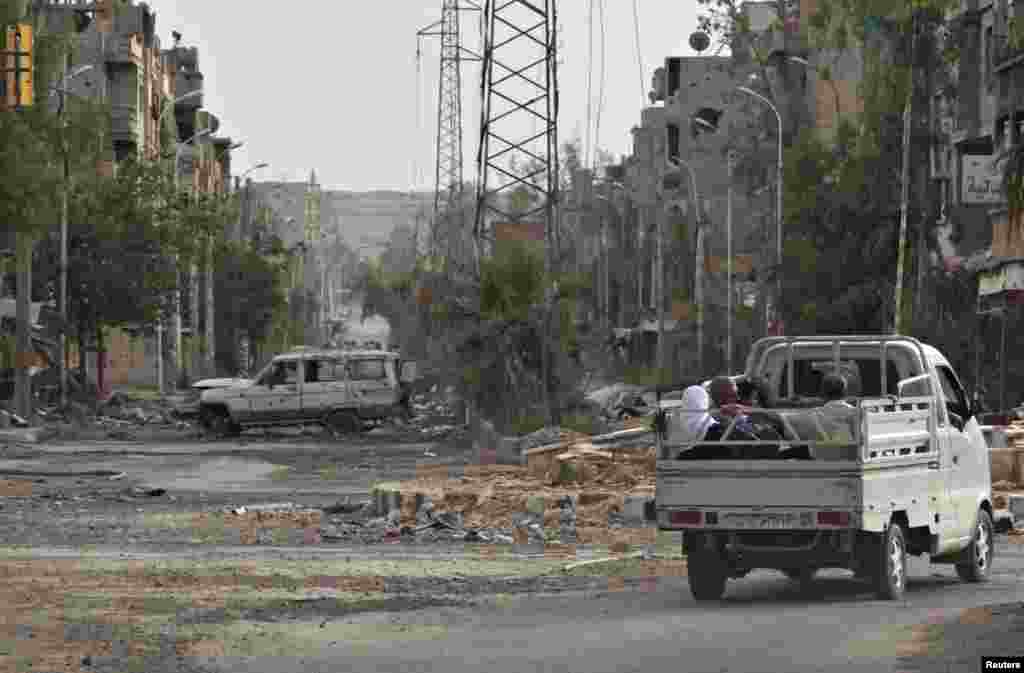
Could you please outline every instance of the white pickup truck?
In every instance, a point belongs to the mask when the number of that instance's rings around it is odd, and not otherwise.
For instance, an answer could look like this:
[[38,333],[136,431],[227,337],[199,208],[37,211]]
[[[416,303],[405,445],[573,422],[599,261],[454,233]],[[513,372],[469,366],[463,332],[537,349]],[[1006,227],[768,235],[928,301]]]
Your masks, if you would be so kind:
[[[894,336],[769,337],[754,344],[746,366],[746,376],[759,379],[770,401],[748,414],[756,426],[777,428],[772,440],[735,441],[736,418],[722,417],[727,429],[719,442],[683,443],[678,435],[680,407],[664,409],[659,431],[656,502],[659,529],[683,531],[691,591],[697,600],[719,600],[724,593],[727,577],[740,578],[755,568],[778,569],[802,583],[810,582],[818,568],[851,568],[859,577],[871,580],[880,599],[901,599],[906,587],[906,554],[928,554],[932,563],[953,563],[963,581],[987,581],[993,557],[993,527],[989,453],[966,393],[947,359],[936,349],[911,338]],[[849,383],[848,415],[840,427],[819,396],[822,377],[829,372],[841,372]]]

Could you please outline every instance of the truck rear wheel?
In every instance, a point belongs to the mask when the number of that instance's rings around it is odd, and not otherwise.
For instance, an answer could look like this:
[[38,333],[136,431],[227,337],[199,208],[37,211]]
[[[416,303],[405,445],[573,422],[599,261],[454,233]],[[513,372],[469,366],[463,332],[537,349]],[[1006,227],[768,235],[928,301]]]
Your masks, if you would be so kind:
[[688,579],[692,595],[696,601],[709,601],[720,600],[724,593],[727,578],[723,562],[719,556],[706,550],[690,551],[688,567]]
[[905,594],[906,582],[907,554],[906,550],[905,535],[901,524],[893,522],[880,537],[881,544],[876,555],[877,573],[874,578],[876,586],[876,594],[879,599],[886,600],[901,600]]
[[817,568],[798,568],[796,569],[788,569],[784,571],[787,576],[790,580],[798,583],[802,589],[809,587],[812,583],[817,571]]

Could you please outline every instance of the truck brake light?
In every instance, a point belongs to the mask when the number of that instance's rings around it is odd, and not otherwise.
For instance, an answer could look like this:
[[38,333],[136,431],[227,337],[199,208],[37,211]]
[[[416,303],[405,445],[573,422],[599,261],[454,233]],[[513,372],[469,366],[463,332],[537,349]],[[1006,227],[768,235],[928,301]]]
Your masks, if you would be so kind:
[[819,526],[844,527],[848,526],[850,522],[850,517],[848,512],[842,511],[819,511],[817,514],[817,522]]
[[671,524],[691,526],[700,526],[703,522],[703,513],[700,511],[672,511],[669,517]]

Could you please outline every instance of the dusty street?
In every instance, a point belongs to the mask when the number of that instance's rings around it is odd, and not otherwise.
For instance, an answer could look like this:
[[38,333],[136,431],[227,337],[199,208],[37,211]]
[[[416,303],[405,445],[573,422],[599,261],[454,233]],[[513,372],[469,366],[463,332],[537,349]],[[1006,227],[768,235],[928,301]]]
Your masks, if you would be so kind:
[[156,530],[147,525],[155,515],[210,512],[257,503],[290,502],[302,507],[319,508],[346,498],[364,500],[373,484],[384,479],[412,479],[423,466],[464,466],[466,453],[448,445],[409,440],[392,431],[381,429],[360,437],[337,442],[315,435],[250,433],[236,440],[212,441],[180,438],[162,442],[60,441],[37,445],[10,445],[0,448],[0,479],[12,480],[0,506],[0,543],[40,545],[126,543],[131,544],[187,542],[192,534],[186,525]]
[[906,602],[877,602],[867,587],[841,571],[824,572],[806,594],[778,573],[763,571],[729,583],[724,604],[697,605],[690,596],[678,536],[658,535],[656,558],[565,570],[567,562],[609,554],[607,548],[465,544],[354,544],[309,537],[317,518],[298,524],[260,517],[260,525],[286,534],[258,539],[224,523],[223,510],[285,502],[316,510],[344,499],[365,500],[375,481],[405,481],[438,468],[457,474],[471,460],[467,451],[442,442],[409,441],[402,433],[384,429],[343,442],[300,434],[252,434],[231,442],[181,439],[155,443],[103,441],[7,446],[0,457],[0,601],[9,606],[7,646],[0,654],[0,670],[13,670],[30,659],[38,670],[89,671],[495,671],[918,671],[975,670],[980,654],[1019,654],[1019,610],[985,607],[1024,601],[1024,537],[1000,536],[993,582],[982,586],[961,584],[952,568],[913,558]]
[[[614,582],[607,577],[605,589],[556,597],[521,597],[470,609],[460,608],[435,609],[382,617],[367,615],[361,619],[387,627],[379,638],[344,644],[333,642],[329,623],[317,651],[301,657],[224,659],[218,663],[223,671],[481,671],[512,672],[525,671],[647,672],[710,671],[772,672],[777,671],[976,671],[981,654],[1024,654],[1019,637],[1019,606],[1014,610],[979,607],[1024,600],[1021,576],[1024,546],[1006,544],[1004,538],[992,583],[978,587],[961,584],[949,568],[914,562],[906,602],[894,603],[875,601],[866,587],[841,570],[823,574],[806,595],[779,574],[764,571],[730,584],[724,604],[696,605],[683,578],[660,577],[638,582]],[[398,625],[405,627],[404,635],[393,635]]]

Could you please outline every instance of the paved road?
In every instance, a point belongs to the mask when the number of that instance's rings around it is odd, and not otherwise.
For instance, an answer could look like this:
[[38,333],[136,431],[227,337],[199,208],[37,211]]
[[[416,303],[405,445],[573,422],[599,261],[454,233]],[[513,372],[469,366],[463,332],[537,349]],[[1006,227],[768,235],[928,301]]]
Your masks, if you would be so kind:
[[[914,561],[906,601],[896,603],[875,601],[863,585],[841,570],[823,574],[809,594],[803,594],[780,574],[764,571],[730,583],[725,602],[698,606],[691,598],[684,579],[659,579],[656,587],[609,593],[595,597],[527,598],[499,608],[471,611],[438,610],[406,615],[401,619],[412,627],[444,626],[439,639],[396,642],[393,636],[356,644],[340,643],[300,658],[222,659],[217,667],[229,672],[410,671],[517,673],[531,671],[645,673],[741,671],[746,672],[869,672],[944,669],[915,667],[898,657],[910,637],[908,626],[956,618],[964,608],[1024,600],[1024,546],[1007,544],[1003,538],[992,583],[981,586],[960,584],[951,568]],[[975,664],[948,670],[977,670],[977,659],[968,657]]]

